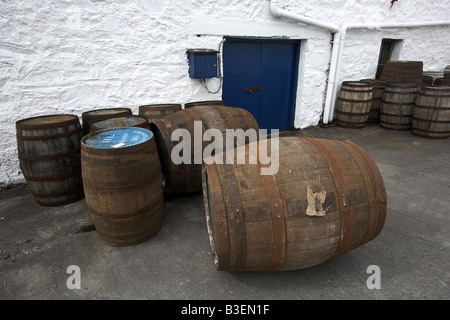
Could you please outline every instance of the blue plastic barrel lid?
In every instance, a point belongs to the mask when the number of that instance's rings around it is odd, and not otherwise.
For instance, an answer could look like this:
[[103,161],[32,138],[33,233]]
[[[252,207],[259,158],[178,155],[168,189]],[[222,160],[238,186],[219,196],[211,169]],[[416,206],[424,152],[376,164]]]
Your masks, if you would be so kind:
[[123,148],[132,146],[140,144],[150,140],[153,136],[152,132],[148,130],[139,128],[115,128],[95,134],[85,141],[85,144],[90,147],[96,148],[113,149]]

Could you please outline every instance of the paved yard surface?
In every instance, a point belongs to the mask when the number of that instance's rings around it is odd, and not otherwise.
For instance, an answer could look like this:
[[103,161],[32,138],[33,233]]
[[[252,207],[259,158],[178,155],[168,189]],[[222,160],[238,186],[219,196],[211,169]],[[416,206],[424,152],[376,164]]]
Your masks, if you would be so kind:
[[[201,194],[187,195],[165,202],[163,227],[155,237],[139,245],[122,248],[111,247],[102,243],[92,225],[85,200],[59,208],[46,208],[38,206],[25,185],[0,192],[0,299],[66,299],[160,299],[193,300],[216,299],[223,300],[248,299],[252,300],[347,299],[450,299],[450,140],[429,140],[413,136],[410,132],[395,132],[381,129],[375,124],[363,129],[351,130],[335,127],[317,127],[293,133],[299,135],[353,141],[365,149],[378,164],[386,186],[388,198],[388,212],[385,227],[376,239],[332,261],[304,270],[276,273],[233,273],[216,271],[213,264],[206,226]],[[78,266],[81,273],[81,289],[70,290],[67,285],[68,266]],[[370,276],[367,272],[370,266],[378,266],[381,273],[380,289],[369,289],[366,282]]]

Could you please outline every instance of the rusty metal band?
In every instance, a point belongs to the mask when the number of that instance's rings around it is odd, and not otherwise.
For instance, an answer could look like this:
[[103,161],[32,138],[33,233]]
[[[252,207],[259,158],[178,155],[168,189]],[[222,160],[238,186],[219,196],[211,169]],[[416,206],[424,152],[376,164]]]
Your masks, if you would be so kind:
[[44,156],[28,156],[19,154],[18,157],[20,160],[33,162],[36,161],[47,161],[63,159],[63,158],[70,157],[74,155],[79,155],[81,152],[81,148],[78,148],[66,153],[57,154]]
[[403,118],[412,118],[413,116],[412,114],[408,115],[403,115],[393,114],[382,112],[380,110],[380,115],[388,116],[392,117]]
[[390,91],[386,89],[385,88],[384,93],[389,93],[399,95],[415,95],[419,93],[418,89],[417,91],[400,92]]
[[[251,114],[250,112],[241,108],[235,108],[241,115],[247,125],[247,128],[252,128],[258,131],[259,130],[259,126],[257,122]],[[258,133],[258,139],[259,137],[259,131]]]
[[24,178],[29,182],[49,182],[58,180],[65,179],[76,176],[81,175],[81,169],[76,171],[75,171],[65,174],[47,177],[33,177],[24,175]]
[[[381,127],[388,130],[397,131],[407,131],[411,130],[411,124],[396,124],[387,122],[380,120],[380,127]],[[386,125],[401,126],[407,126],[407,128],[394,128],[386,126]]]
[[450,121],[431,120],[424,119],[413,117],[413,120],[420,122],[434,123],[441,124],[450,124]]
[[352,142],[347,142],[351,145],[360,153],[368,165],[373,175],[378,197],[379,205],[379,211],[378,224],[377,228],[373,237],[374,239],[380,233],[383,228],[386,219],[387,209],[387,196],[385,187],[383,179],[378,167],[375,162],[369,154],[362,148]]
[[415,128],[412,129],[415,131],[425,132],[428,133],[443,134],[450,134],[450,131],[434,131],[421,129]]
[[413,135],[418,136],[424,138],[439,140],[441,140],[448,139],[450,136],[450,131],[449,133],[444,135],[445,136],[435,136],[423,135],[416,132],[415,133],[415,129],[413,129],[412,132]]
[[54,198],[63,196],[75,193],[80,191],[83,190],[83,187],[79,187],[63,192],[59,193],[55,193],[43,194],[32,193],[34,197],[43,198]]
[[373,99],[365,100],[356,100],[343,98],[339,97],[338,100],[341,101],[352,103],[358,104],[361,103],[361,104],[366,103],[370,103],[374,100]]
[[435,95],[423,93],[420,93],[419,96],[422,96],[434,98],[450,98],[450,95]]
[[410,106],[410,105],[414,106],[415,104],[415,102],[407,103],[402,103],[390,102],[383,100],[382,99],[382,103],[390,105],[395,105],[406,106]]
[[156,205],[153,203],[147,206],[136,211],[132,212],[132,214],[115,214],[113,219],[109,213],[110,212],[105,212],[103,215],[98,212],[91,214],[92,217],[103,222],[107,222],[116,221],[120,220],[120,222],[131,222],[137,220],[141,220],[146,217],[155,215],[163,204],[163,200]]
[[344,82],[342,86],[344,88],[348,87],[353,88],[369,88],[373,87],[373,84],[363,83],[358,83]]
[[343,121],[345,120],[343,120],[337,119],[336,121],[340,123],[348,124],[353,125],[361,125],[365,126],[367,123],[367,121],[361,122]]
[[149,112],[156,111],[161,111],[174,110],[172,111],[182,110],[182,108],[181,104],[179,105],[166,105],[148,106],[140,106],[139,109],[141,111],[151,111]]
[[237,124],[236,124],[235,120],[229,112],[222,106],[216,106],[216,107],[222,114],[226,119],[228,123],[232,128],[232,129],[237,130],[238,128]]
[[419,105],[416,102],[415,107],[416,108],[432,110],[435,110],[450,111],[450,108],[440,107],[427,106]]
[[229,193],[231,206],[227,212],[228,222],[228,228],[233,237],[232,241],[230,241],[230,251],[235,253],[230,258],[230,270],[239,272],[245,270],[246,262],[246,242],[245,223],[242,202],[240,195],[237,178],[232,165],[224,164],[223,166],[225,174],[226,187]]
[[84,131],[83,130],[80,126],[78,129],[64,133],[57,134],[49,136],[25,136],[17,134],[17,139],[21,141],[34,141],[49,140],[61,138],[76,135]]
[[343,88],[342,87],[341,91],[355,93],[373,93],[373,90],[354,90]]
[[[273,254],[270,266],[269,271],[273,272],[280,271],[284,264],[287,240],[286,239],[286,221],[287,215],[285,206],[284,206],[275,173],[272,172],[272,175],[261,175],[267,196],[270,204],[272,216],[273,246]],[[249,152],[252,151],[258,160],[260,167],[265,163],[269,163],[267,156],[264,152],[259,152],[259,143],[251,143],[249,146]],[[266,166],[263,167],[268,169]]]
[[348,112],[342,111],[337,109],[336,112],[337,113],[347,115],[364,116],[366,116],[370,114],[370,111],[365,113],[360,113]]
[[216,163],[211,165],[205,165],[205,169],[207,172],[209,187],[212,205],[214,211],[214,215],[216,242],[218,262],[218,270],[229,270],[230,264],[230,244],[228,226],[227,212],[222,188],[222,184]]
[[[162,119],[160,120],[155,120],[154,124],[159,130],[162,136],[167,152],[167,158],[172,159],[171,155],[174,147],[174,144],[171,138],[171,133],[169,130],[168,125],[171,125],[167,119]],[[175,166],[170,159],[169,164],[171,173],[171,186],[166,186],[169,190],[174,191],[178,191],[180,188],[180,166]]]
[[337,141],[340,145],[347,150],[357,165],[364,182],[368,203],[369,213],[369,217],[368,226],[365,237],[363,238],[361,242],[358,246],[362,245],[373,239],[373,235],[375,234],[376,230],[379,207],[378,202],[376,196],[376,187],[372,177],[369,175],[370,169],[367,163],[362,157],[362,156],[355,147],[350,144],[346,142]]
[[[74,118],[66,121],[57,122],[52,124],[27,124],[26,121],[31,119],[16,122],[16,129],[19,130],[43,130],[57,128],[64,127],[76,124],[80,124],[78,116],[74,116],[70,115]],[[33,119],[38,119],[36,118],[30,118]],[[45,116],[42,118],[46,118]]]
[[349,202],[344,177],[342,173],[342,170],[336,158],[331,151],[321,139],[305,138],[313,144],[325,158],[334,181],[336,188],[336,195],[340,211],[341,227],[341,236],[338,248],[333,256],[334,259],[346,251],[351,237],[351,216],[349,213]]

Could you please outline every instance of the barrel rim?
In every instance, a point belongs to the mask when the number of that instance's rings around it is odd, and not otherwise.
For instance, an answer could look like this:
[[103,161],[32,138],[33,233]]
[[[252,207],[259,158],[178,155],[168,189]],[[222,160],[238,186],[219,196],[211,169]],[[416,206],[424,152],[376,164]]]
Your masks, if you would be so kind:
[[95,120],[99,118],[103,119],[105,115],[109,115],[106,113],[101,114],[101,112],[107,111],[121,111],[124,113],[120,113],[112,114],[113,116],[123,114],[132,114],[132,110],[129,108],[121,107],[117,107],[119,108],[108,108],[96,109],[88,111],[82,113],[82,118],[88,120]]
[[185,108],[190,108],[195,106],[212,105],[219,105],[224,106],[224,104],[223,100],[208,100],[204,101],[199,101],[189,102],[185,103]]
[[346,81],[342,82],[342,87],[347,86],[347,87],[358,88],[366,88],[373,87],[373,85],[365,83],[364,83],[360,81],[354,80],[356,81]]
[[[74,124],[80,124],[78,116],[71,114],[56,114],[52,115],[46,115],[33,117],[20,120],[16,122],[16,130],[43,130],[63,127],[68,126]],[[54,123],[48,124],[26,124],[26,122],[32,120],[56,117],[62,117],[60,116],[72,118],[71,119]]]
[[[120,127],[100,128],[97,127],[103,123],[104,123],[115,120],[116,119],[121,119],[125,120],[130,118],[138,120],[142,120],[141,122],[137,122],[136,125],[138,126],[131,126],[133,127],[137,127],[146,128],[149,124],[148,118],[145,117],[140,115],[122,115],[124,116],[119,116],[102,120],[94,123],[90,126],[91,132],[98,132],[99,130],[115,128],[119,128]],[[131,127],[129,126],[122,126],[125,127]]]
[[143,105],[139,106],[139,110],[147,110],[145,109],[158,111],[161,110],[175,110],[182,109],[182,105],[180,104],[150,104],[148,105]]

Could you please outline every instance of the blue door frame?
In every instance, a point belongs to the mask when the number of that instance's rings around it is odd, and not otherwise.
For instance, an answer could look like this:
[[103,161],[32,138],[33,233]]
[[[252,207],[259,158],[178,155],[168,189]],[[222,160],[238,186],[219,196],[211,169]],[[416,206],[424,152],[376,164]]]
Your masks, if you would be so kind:
[[224,70],[223,99],[224,105],[243,108],[251,112],[257,121],[261,129],[287,131],[293,129],[298,78],[298,69],[300,53],[300,41],[286,40],[271,40],[227,38],[224,44],[223,59]]

